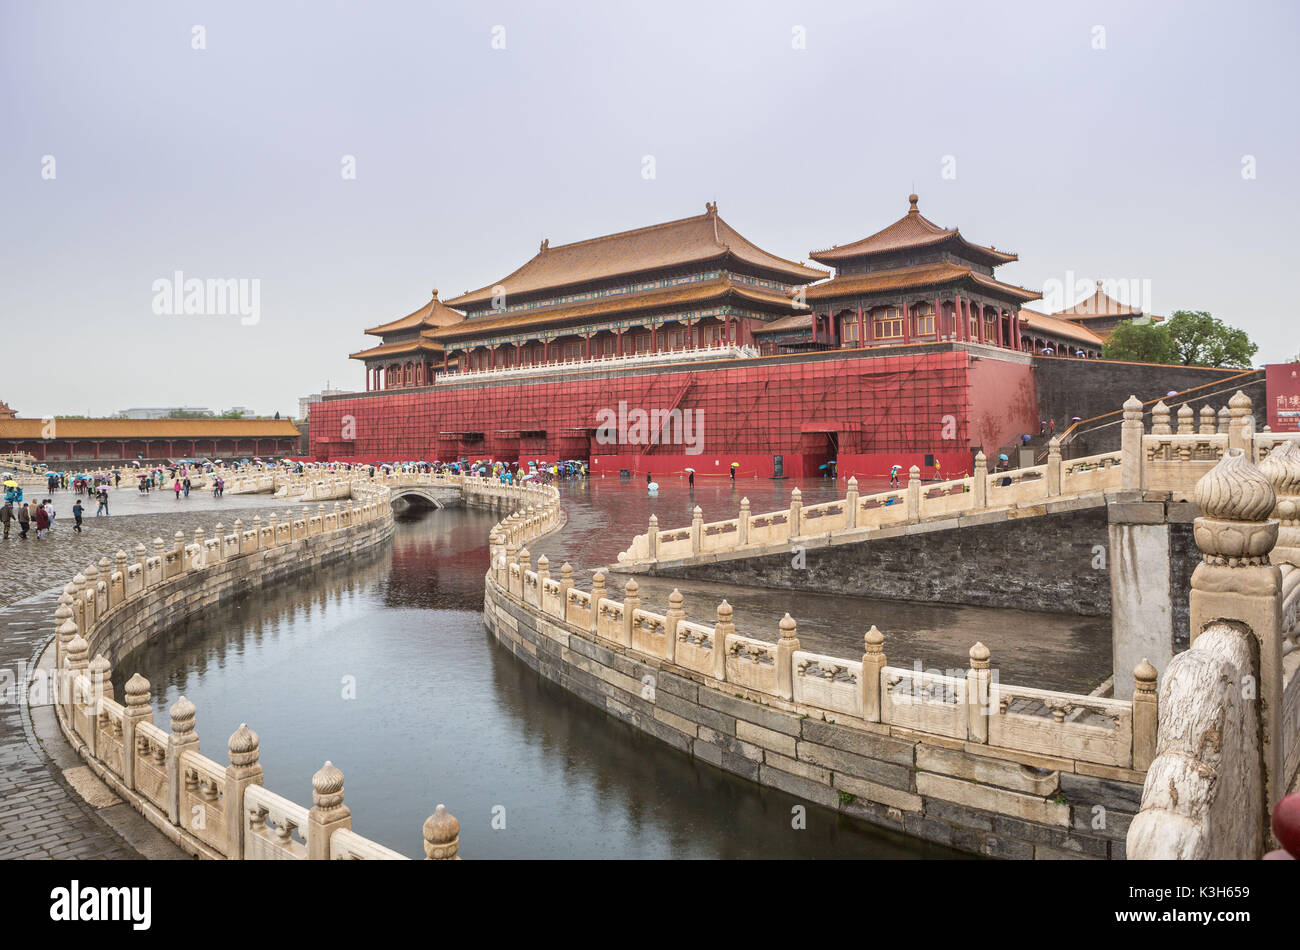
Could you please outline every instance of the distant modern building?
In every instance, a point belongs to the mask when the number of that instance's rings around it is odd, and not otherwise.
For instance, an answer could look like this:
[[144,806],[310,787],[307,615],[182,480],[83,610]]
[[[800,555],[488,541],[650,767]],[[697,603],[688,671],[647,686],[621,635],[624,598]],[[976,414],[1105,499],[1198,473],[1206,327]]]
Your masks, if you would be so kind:
[[298,413],[296,419],[305,421],[308,417],[311,403],[321,401],[323,397],[343,394],[346,390],[326,388],[318,393],[314,393],[298,399]]

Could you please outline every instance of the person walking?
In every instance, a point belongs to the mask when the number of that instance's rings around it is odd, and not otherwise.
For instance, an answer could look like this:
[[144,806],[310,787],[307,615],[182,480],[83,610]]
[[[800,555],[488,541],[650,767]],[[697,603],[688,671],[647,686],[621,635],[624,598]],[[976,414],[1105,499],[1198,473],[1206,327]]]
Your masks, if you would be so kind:
[[1056,428],[1055,420],[1054,417],[1049,420],[1049,435],[1054,436]]
[[20,534],[20,539],[26,539],[30,528],[31,518],[28,505],[20,502],[17,513],[17,519],[19,524]]
[[11,524],[15,516],[11,501],[6,501],[0,511],[0,524],[3,528],[3,539],[7,540],[10,534]]
[[179,500],[182,486],[180,480],[176,479],[173,486],[176,500]]
[[44,500],[43,505],[49,520],[49,530],[53,529],[56,516],[56,511],[53,505],[52,499],[48,498]]
[[72,509],[74,520],[74,530],[77,534],[82,532],[82,522],[84,509],[80,499],[77,499]]
[[98,503],[96,516],[105,515],[109,514],[108,495],[107,491],[101,490],[98,494]]
[[49,529],[50,523],[49,515],[44,505],[41,505],[36,508],[35,516],[36,530],[36,540],[43,540]]
[[190,479],[187,474],[183,481],[183,492],[185,497],[188,498],[192,484]]
[[891,488],[899,488],[899,474],[901,470],[901,465],[895,463],[891,468],[889,478],[890,476],[890,484]]

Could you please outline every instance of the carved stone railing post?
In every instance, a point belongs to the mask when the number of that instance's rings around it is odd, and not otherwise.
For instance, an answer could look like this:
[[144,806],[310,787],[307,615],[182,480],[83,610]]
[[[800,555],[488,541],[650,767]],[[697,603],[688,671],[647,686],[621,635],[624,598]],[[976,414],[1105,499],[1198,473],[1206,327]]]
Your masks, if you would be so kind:
[[1151,435],[1167,435],[1172,434],[1170,409],[1164,401],[1160,399],[1152,410],[1152,416]]
[[1184,403],[1179,409],[1177,413],[1177,418],[1178,422],[1177,431],[1178,435],[1188,435],[1195,434],[1194,417],[1194,413],[1190,405]]
[[907,517],[909,521],[919,520],[920,516],[921,486],[920,471],[918,466],[914,465],[909,468],[909,478],[906,488]]
[[150,702],[150,682],[137,672],[125,683],[125,690],[123,716],[123,781],[128,789],[135,790],[136,733],[138,722],[153,722],[153,712]]
[[658,519],[656,515],[652,513],[649,517],[648,521],[647,540],[647,549],[649,559],[654,560],[658,559],[659,544],[659,530]]
[[1133,699],[1133,709],[1132,768],[1141,771],[1149,767],[1156,754],[1158,721],[1157,671],[1145,658],[1133,671],[1135,685]]
[[1252,401],[1241,390],[1231,397],[1228,403],[1230,417],[1228,435],[1229,449],[1238,448],[1250,453],[1254,431],[1254,418],[1252,414]]
[[88,645],[85,639],[74,630],[66,648],[66,669],[64,677],[63,692],[66,705],[66,717],[75,732],[76,724],[75,710],[78,703],[84,700],[76,688],[76,681],[79,674],[87,669],[88,661]]
[[1202,407],[1199,414],[1199,425],[1198,434],[1207,435],[1211,435],[1216,433],[1216,417],[1214,409],[1207,404]]
[[[66,642],[77,629],[75,623],[72,623],[73,613],[70,596],[64,593],[60,598],[60,602],[55,611],[55,671],[61,670],[63,666]],[[71,624],[69,636],[65,639],[63,634],[64,626]]]
[[844,508],[845,528],[856,528],[859,497],[859,485],[855,476],[851,476],[848,481],[844,503]]
[[606,579],[603,572],[598,571],[592,576],[592,589],[590,599],[590,630],[594,635],[598,629],[599,611],[600,600],[606,598]]
[[242,722],[227,742],[230,763],[226,768],[223,808],[226,831],[226,858],[240,861],[244,855],[244,793],[249,786],[263,784],[263,770],[259,761],[259,736]]
[[741,547],[749,544],[749,524],[751,515],[749,499],[746,496],[741,499],[738,517],[738,531],[737,544]]
[[170,710],[171,727],[165,759],[168,782],[168,816],[173,825],[184,826],[180,810],[180,801],[184,782],[180,767],[180,755],[188,749],[199,752],[199,737],[195,729],[195,707],[186,697],[181,696]]
[[1231,418],[1230,411],[1226,405],[1221,407],[1216,414],[1217,424],[1217,434],[1223,434],[1225,435],[1229,433]]
[[884,637],[876,626],[872,625],[864,636],[864,652],[859,684],[861,689],[863,717],[866,722],[882,722],[881,695],[881,679],[880,672],[887,663],[883,647]]
[[702,549],[703,519],[701,506],[696,505],[693,509],[692,520],[690,530],[692,553],[696,555],[700,554]]
[[802,534],[801,515],[801,490],[796,487],[791,492],[788,520],[788,538],[792,539]]
[[[1194,521],[1194,538],[1204,557],[1193,572],[1189,602],[1191,643],[1209,626],[1222,620],[1245,624],[1257,641],[1259,661],[1257,697],[1261,726],[1261,752],[1268,809],[1283,795],[1281,716],[1282,684],[1282,580],[1280,568],[1270,563],[1269,553],[1278,539],[1279,523],[1268,519],[1277,499],[1271,483],[1240,447],[1230,447],[1218,464],[1197,483],[1194,496],[1203,514]],[[1245,397],[1233,396],[1234,412],[1238,412]],[[1245,431],[1238,415],[1232,422],[1239,431]]]
[[1287,563],[1300,567],[1300,442],[1289,440],[1277,445],[1259,465],[1260,470],[1270,482],[1275,494],[1275,506],[1270,516],[1279,521],[1278,538],[1270,554],[1270,559],[1274,564]]
[[566,561],[560,568],[559,594],[560,612],[562,618],[567,616],[568,595],[573,586],[573,570],[571,565]]
[[968,735],[971,742],[988,743],[988,724],[990,694],[990,652],[982,642],[976,642],[969,650],[969,665],[967,676]]
[[549,564],[549,560],[544,554],[539,557],[536,571],[538,583],[537,593],[538,599],[537,605],[540,609],[544,601],[543,596],[546,581],[550,579]]
[[727,638],[735,633],[735,626],[733,620],[733,607],[724,599],[717,607],[715,624],[713,636],[713,676],[720,681],[726,681]]
[[1141,489],[1143,482],[1143,440],[1144,432],[1142,403],[1132,394],[1123,405],[1123,421],[1121,425],[1121,488],[1128,490]]
[[1045,475],[1046,483],[1046,494],[1050,497],[1061,495],[1062,487],[1062,457],[1059,437],[1053,437],[1049,444]]
[[683,596],[678,589],[674,589],[669,596],[669,606],[665,616],[665,660],[673,663],[675,659],[675,647],[679,623],[686,617],[683,605]]
[[425,822],[422,828],[426,860],[460,860],[458,855],[460,826],[458,820],[448,812],[443,804],[439,803],[434,812]]
[[983,451],[979,451],[976,455],[974,463],[972,485],[973,491],[972,508],[976,510],[988,508],[988,476],[987,459]]
[[335,831],[343,829],[351,830],[350,810],[344,803],[344,775],[327,760],[323,767],[312,776],[313,805],[308,814],[307,843],[309,860],[328,860],[330,856],[330,838]]
[[801,649],[797,634],[796,622],[787,612],[779,623],[780,634],[776,646],[776,686],[778,695],[787,700],[793,699],[793,653]]
[[630,646],[632,642],[632,632],[634,628],[634,612],[640,608],[639,587],[635,579],[629,579],[626,583],[621,632],[621,643],[625,646]]

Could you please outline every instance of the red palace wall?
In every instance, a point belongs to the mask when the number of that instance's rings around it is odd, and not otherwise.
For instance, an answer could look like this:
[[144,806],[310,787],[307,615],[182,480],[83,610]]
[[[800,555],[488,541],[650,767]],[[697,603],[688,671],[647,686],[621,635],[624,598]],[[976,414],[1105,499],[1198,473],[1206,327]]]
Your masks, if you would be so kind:
[[[691,466],[699,477],[726,477],[732,462],[739,462],[738,476],[772,476],[776,456],[780,456],[785,477],[815,477],[829,458],[837,458],[839,475],[881,476],[894,464],[922,466],[926,477],[935,477],[934,461],[945,478],[969,472],[975,433],[989,452],[999,444],[988,441],[1006,431],[1018,430],[1035,414],[1033,376],[1029,363],[978,358],[958,345],[920,345],[890,356],[865,350],[735,361],[707,368],[683,363],[650,374],[571,377],[361,394],[311,404],[311,455],[321,460],[361,461],[485,459],[514,460],[589,459],[594,473],[676,474]],[[689,454],[683,445],[601,445],[593,436],[599,410],[617,411],[621,400],[631,409],[693,410],[703,429],[702,453]],[[995,421],[999,407],[1014,407],[1013,421]]]

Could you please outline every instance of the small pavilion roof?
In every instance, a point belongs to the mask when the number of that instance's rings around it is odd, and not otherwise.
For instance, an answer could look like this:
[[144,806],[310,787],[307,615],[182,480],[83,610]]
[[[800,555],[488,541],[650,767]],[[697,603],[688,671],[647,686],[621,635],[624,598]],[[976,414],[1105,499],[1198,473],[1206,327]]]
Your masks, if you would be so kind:
[[718,215],[716,202],[709,202],[704,214],[554,247],[544,239],[537,254],[518,269],[493,284],[466,293],[449,301],[452,306],[467,306],[491,301],[496,287],[502,286],[508,296],[521,296],[588,283],[729,258],[776,275],[796,285],[827,277],[824,272],[769,254],[739,234]]
[[[1103,280],[1097,280],[1094,293],[1078,302],[1071,307],[1053,315],[1060,319],[1078,321],[1108,317],[1134,318],[1144,315],[1140,307],[1134,308],[1111,297],[1103,291]],[[1163,317],[1151,315],[1151,319],[1157,322],[1163,321]]]
[[382,335],[415,328],[438,328],[448,326],[464,320],[464,314],[449,307],[438,299],[438,289],[433,289],[431,301],[406,316],[399,319],[364,331],[368,335]]
[[962,265],[943,261],[858,274],[840,276],[807,288],[806,298],[810,300],[827,300],[837,298],[898,291],[918,290],[959,281],[965,281],[1022,302],[1037,299],[1041,293],[1000,281]]
[[920,248],[952,242],[960,246],[966,257],[992,266],[1018,260],[1016,254],[974,244],[965,240],[957,228],[945,229],[921,215],[918,208],[918,196],[912,193],[909,197],[910,208],[905,216],[882,230],[853,243],[810,253],[811,259],[831,266],[847,260],[888,253],[911,248]]

